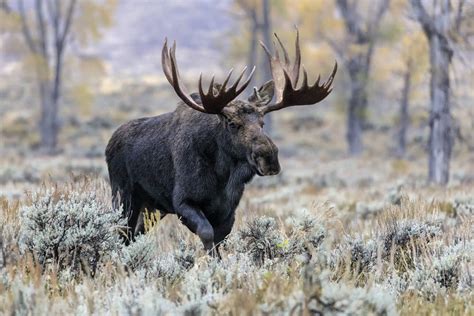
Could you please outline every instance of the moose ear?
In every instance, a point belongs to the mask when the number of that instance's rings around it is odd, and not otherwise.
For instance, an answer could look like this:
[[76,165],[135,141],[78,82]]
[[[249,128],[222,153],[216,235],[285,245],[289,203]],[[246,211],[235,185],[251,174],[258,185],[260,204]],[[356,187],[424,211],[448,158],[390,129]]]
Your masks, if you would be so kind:
[[199,93],[195,92],[192,92],[194,93],[190,93],[192,94],[190,95],[193,100],[197,103],[200,104],[202,104]]
[[274,94],[274,85],[273,80],[270,80],[262,85],[258,90],[254,86],[253,92],[251,96],[249,96],[248,101],[254,103],[261,105],[265,105],[269,103],[272,99]]

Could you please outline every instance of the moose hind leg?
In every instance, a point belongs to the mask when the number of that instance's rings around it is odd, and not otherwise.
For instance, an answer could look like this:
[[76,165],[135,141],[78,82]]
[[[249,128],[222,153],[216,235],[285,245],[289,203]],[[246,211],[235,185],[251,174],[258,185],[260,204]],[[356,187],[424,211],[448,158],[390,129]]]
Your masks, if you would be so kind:
[[113,186],[112,193],[112,202],[114,208],[122,208],[122,217],[127,220],[127,224],[122,233],[121,236],[125,244],[128,245],[130,242],[132,227],[130,227],[130,218],[133,214],[132,195],[130,188],[120,188],[117,186]]
[[131,198],[131,205],[130,210],[128,214],[128,242],[134,241],[134,237],[138,234],[141,233],[139,225],[139,219],[142,212],[146,204],[146,201],[144,201],[143,196],[139,193],[137,189],[135,189],[133,194]]
[[211,252],[213,248],[214,234],[214,229],[205,216],[202,211],[196,208],[192,207],[187,204],[181,204],[179,208],[175,211],[184,225],[188,227],[192,232],[198,235],[202,242],[206,251]]

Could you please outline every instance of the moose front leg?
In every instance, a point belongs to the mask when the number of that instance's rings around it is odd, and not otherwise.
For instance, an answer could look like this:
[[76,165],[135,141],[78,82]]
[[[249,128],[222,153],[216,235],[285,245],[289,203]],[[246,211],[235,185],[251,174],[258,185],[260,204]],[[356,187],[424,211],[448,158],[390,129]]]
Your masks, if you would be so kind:
[[183,224],[184,224],[194,233],[198,235],[202,242],[206,251],[211,252],[213,248],[214,236],[214,229],[205,216],[202,211],[194,207],[192,207],[187,204],[183,203],[177,208],[176,212]]
[[223,222],[216,226],[214,226],[214,250],[218,258],[221,259],[221,256],[219,250],[220,243],[229,235],[232,229],[233,225],[235,221],[235,214],[233,211]]
[[216,245],[216,247],[229,235],[232,229],[233,225],[235,221],[235,214],[231,213],[222,223],[217,226],[214,227],[214,242]]

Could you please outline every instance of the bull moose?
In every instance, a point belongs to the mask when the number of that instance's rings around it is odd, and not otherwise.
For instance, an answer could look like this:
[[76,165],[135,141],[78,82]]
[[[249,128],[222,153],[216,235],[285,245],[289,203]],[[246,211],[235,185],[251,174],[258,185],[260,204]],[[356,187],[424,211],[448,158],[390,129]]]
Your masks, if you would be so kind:
[[[228,87],[232,69],[222,84],[214,84],[214,76],[206,93],[202,86],[202,74],[199,79],[198,93],[189,94],[181,82],[175,56],[176,42],[169,50],[166,39],[162,51],[162,65],[165,76],[179,97],[183,102],[172,112],[157,116],[136,119],[122,125],[113,134],[106,148],[106,158],[114,203],[122,203],[124,215],[128,220],[126,243],[137,234],[143,232],[143,225],[138,224],[139,214],[146,209],[159,211],[162,216],[169,213],[176,214],[184,225],[199,237],[208,252],[219,255],[217,246],[231,231],[235,217],[235,212],[244,191],[245,186],[255,175],[264,176],[277,175],[280,171],[277,146],[263,131],[264,116],[271,112],[292,106],[309,105],[320,102],[331,92],[333,80],[337,70],[337,62],[327,81],[320,86],[320,76],[313,85],[308,85],[307,73],[303,66],[303,78],[301,86],[297,88],[300,72],[301,56],[298,30],[296,30],[295,59],[291,64],[287,51],[278,36],[274,34],[283,54],[283,59],[279,54],[277,46],[274,42],[275,55],[271,54],[268,48],[261,43],[270,63],[272,79],[253,92],[247,100],[235,100],[248,86],[255,70],[255,66],[246,80],[239,86],[246,69],[241,72],[234,84]],[[271,103],[275,93],[276,101]]]

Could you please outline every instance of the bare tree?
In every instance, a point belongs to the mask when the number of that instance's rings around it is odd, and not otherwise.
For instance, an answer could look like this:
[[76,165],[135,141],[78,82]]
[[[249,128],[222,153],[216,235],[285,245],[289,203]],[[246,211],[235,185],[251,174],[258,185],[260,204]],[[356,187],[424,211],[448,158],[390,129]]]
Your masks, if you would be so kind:
[[[258,42],[260,39],[266,47],[271,47],[271,5],[269,0],[248,1],[244,0],[238,0],[237,2],[244,12],[246,17],[250,22],[250,42],[248,54],[248,65],[258,65],[261,71],[256,78],[259,82],[265,82],[271,79],[271,73],[270,66],[266,57],[261,51],[260,55],[257,50]],[[265,116],[265,128],[270,134],[272,131],[272,122],[270,116]],[[249,92],[253,89],[250,85],[247,90]]]
[[[271,19],[270,4],[269,0],[262,0],[262,21],[260,30],[262,35],[262,42],[266,47],[270,47],[271,39]],[[265,81],[271,80],[272,76],[270,66],[267,60],[263,56],[261,53],[260,63],[259,61],[261,72],[261,78],[262,82],[267,82]],[[273,131],[272,120],[271,116],[264,116],[265,124],[265,129],[271,134]]]
[[[267,47],[271,47],[271,11],[270,4],[269,0],[262,0],[262,20],[260,30],[263,44]],[[260,79],[263,81],[267,81],[272,79],[272,76],[270,66],[267,60],[263,57],[262,53],[260,60],[260,67],[262,73]]]
[[397,155],[399,157],[405,156],[406,150],[406,135],[409,124],[409,102],[412,80],[412,69],[410,65],[413,61],[411,58],[408,62],[407,67],[403,75],[403,84],[401,100],[400,104],[399,123],[399,128],[397,138],[398,142]]
[[[250,22],[250,45],[248,53],[248,60],[247,65],[257,65],[257,53],[258,35],[260,26],[258,14],[256,6],[243,0],[236,1],[240,7],[244,12],[245,16]],[[252,87],[248,86],[246,90],[251,91]]]
[[438,184],[447,184],[449,180],[449,168],[453,142],[453,120],[451,116],[451,85],[449,72],[455,50],[453,46],[453,34],[459,37],[462,22],[466,18],[464,14],[465,0],[457,1],[457,9],[454,8],[450,0],[442,0],[431,2],[429,7],[425,6],[421,0],[410,0],[411,7],[429,42],[430,60],[430,96],[431,102],[429,124],[430,128],[429,145],[429,181]]
[[29,23],[23,0],[19,0],[19,13],[23,36],[29,50],[35,58],[35,70],[40,97],[41,109],[40,130],[41,140],[40,145],[42,150],[49,155],[56,151],[58,130],[59,129],[58,118],[58,106],[61,93],[62,83],[63,61],[66,43],[73,19],[76,5],[76,0],[58,0],[46,0],[48,1],[35,0],[33,8],[35,18],[33,23]]
[[351,86],[347,122],[347,133],[346,135],[349,147],[349,153],[353,155],[359,154],[363,151],[362,133],[363,125],[366,118],[366,112],[368,101],[367,87],[372,59],[376,42],[378,38],[381,21],[383,17],[389,8],[390,0],[379,0],[375,5],[375,12],[364,18],[361,14],[359,6],[360,1],[336,0],[337,7],[341,14],[348,37],[348,43],[366,47],[366,48],[355,53],[348,53],[348,49],[335,42],[330,38],[326,38],[328,42],[338,54],[343,61],[349,75]]

